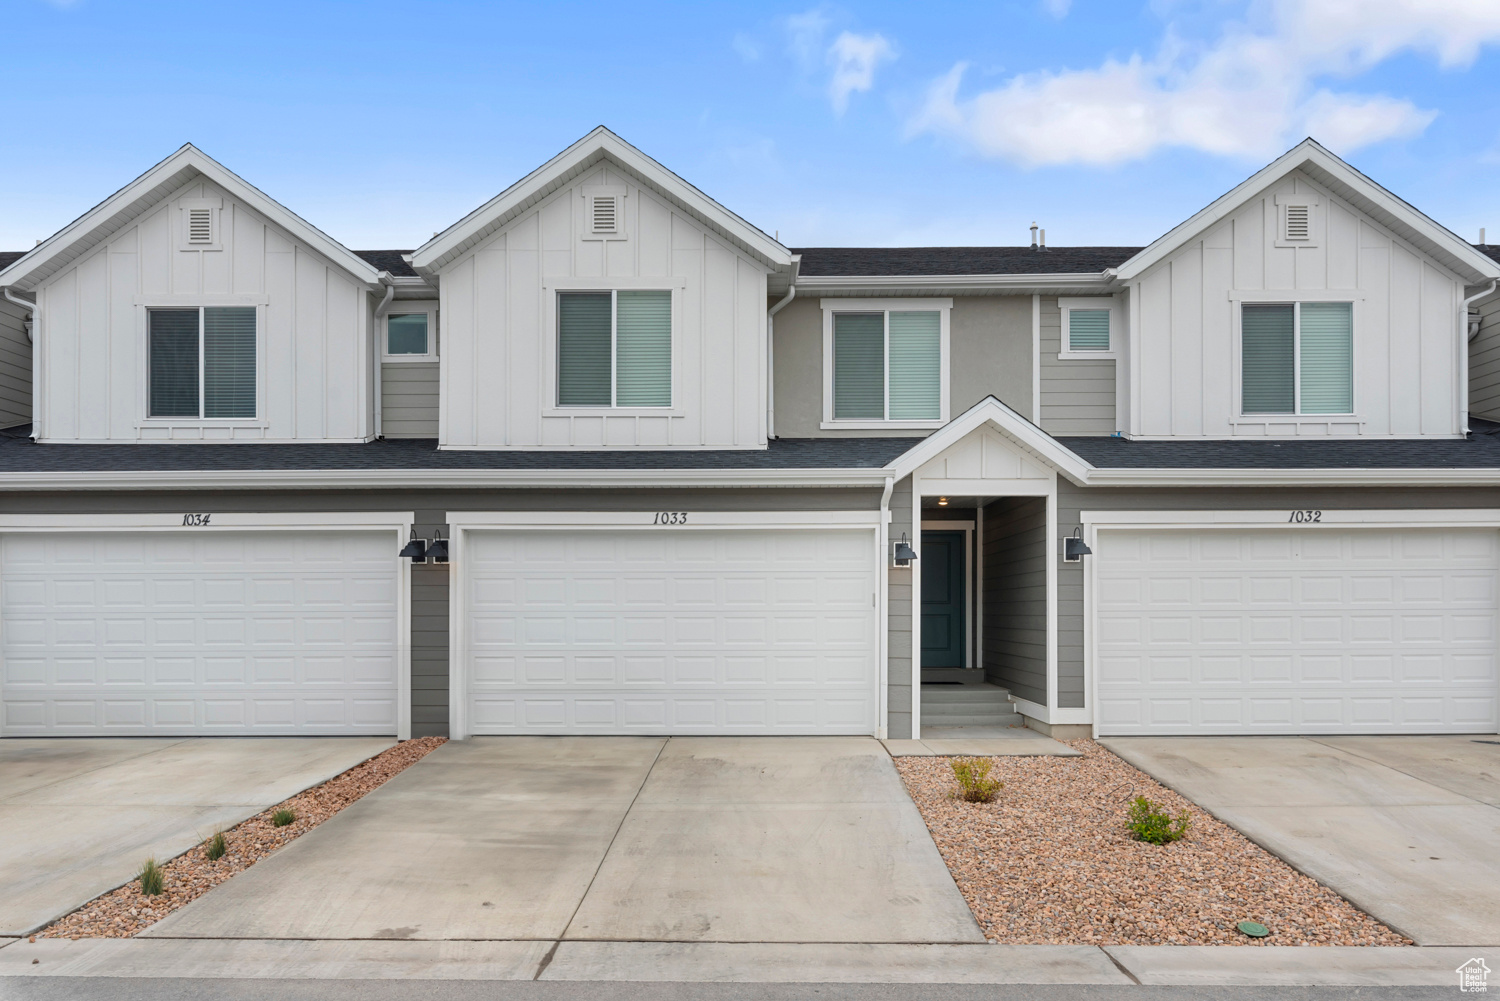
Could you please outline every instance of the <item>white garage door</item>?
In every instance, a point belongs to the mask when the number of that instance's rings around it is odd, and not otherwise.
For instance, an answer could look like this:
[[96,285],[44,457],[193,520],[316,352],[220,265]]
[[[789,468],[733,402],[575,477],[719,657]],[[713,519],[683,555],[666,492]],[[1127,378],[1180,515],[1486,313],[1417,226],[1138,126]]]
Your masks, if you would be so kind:
[[16,533],[0,537],[0,588],[3,592],[1,707],[5,735],[136,734],[393,734],[396,730],[398,569],[390,532]]
[[470,719],[474,733],[874,733],[878,701],[873,537],[871,531],[701,530],[626,531],[598,530],[469,532],[464,548]]
[[1346,530],[1311,526],[1305,530],[1181,531],[1100,531],[1097,557],[1096,662],[1100,733],[1269,733],[1495,732],[1497,723],[1497,532],[1481,530]]

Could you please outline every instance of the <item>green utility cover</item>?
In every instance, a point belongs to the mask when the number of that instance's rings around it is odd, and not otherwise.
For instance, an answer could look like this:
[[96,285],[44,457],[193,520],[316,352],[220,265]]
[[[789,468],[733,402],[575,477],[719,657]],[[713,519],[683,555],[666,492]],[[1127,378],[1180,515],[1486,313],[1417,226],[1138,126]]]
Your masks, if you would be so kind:
[[1269,935],[1269,930],[1265,925],[1248,920],[1239,922],[1236,927],[1240,931],[1250,937],[1261,938],[1265,937]]

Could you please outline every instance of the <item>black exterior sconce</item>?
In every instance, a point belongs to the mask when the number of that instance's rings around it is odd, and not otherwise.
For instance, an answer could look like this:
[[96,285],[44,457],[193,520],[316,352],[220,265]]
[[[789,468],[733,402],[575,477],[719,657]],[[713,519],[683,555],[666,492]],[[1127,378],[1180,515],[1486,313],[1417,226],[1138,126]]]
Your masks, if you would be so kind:
[[1086,555],[1092,555],[1092,551],[1081,538],[1081,527],[1075,529],[1074,534],[1063,539],[1063,561],[1069,563],[1077,563],[1082,561],[1082,557]]
[[917,559],[917,554],[908,542],[907,535],[903,533],[899,542],[894,543],[892,558],[894,567],[909,567],[913,561]]
[[416,536],[413,529],[408,543],[398,553],[398,558],[409,558],[415,563],[425,562],[427,551],[427,541]]

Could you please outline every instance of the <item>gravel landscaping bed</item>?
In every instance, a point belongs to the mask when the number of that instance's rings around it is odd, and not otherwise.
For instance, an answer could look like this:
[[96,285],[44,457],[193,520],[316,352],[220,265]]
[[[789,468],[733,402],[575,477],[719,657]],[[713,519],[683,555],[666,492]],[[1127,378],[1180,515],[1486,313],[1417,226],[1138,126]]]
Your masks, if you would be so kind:
[[[138,879],[93,900],[30,937],[80,938],[133,936],[336,814],[413,764],[448,740],[442,736],[406,740],[321,784],[308,789],[244,821],[225,832],[227,851],[217,862],[208,860],[203,843],[164,863],[164,892],[151,896],[142,896]],[[273,813],[289,807],[297,818],[290,824],[277,828],[272,822]]]
[[[970,803],[953,797],[958,788],[948,758],[902,757],[894,761],[957,884],[989,940],[1005,943],[1125,945],[1199,944],[1256,945],[1408,945],[1412,943],[1091,740],[1069,741],[1084,757],[996,757],[989,774],[1005,783],[992,803]],[[1149,797],[1173,814],[1187,808],[1193,823],[1185,839],[1162,847],[1134,840],[1126,827],[1127,808],[1137,795]],[[1258,922],[1272,930],[1268,938],[1253,940],[1235,929],[1243,919]]]

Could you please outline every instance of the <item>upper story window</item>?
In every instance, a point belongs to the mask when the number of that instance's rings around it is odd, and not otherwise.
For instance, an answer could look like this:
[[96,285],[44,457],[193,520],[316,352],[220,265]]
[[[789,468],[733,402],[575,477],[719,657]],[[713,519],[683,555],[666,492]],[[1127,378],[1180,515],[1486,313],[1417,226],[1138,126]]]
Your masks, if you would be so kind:
[[557,304],[557,399],[559,407],[670,407],[672,403],[672,294],[670,290],[619,290],[558,292]]
[[438,360],[437,343],[436,305],[424,302],[393,303],[384,318],[385,336],[383,355],[386,362],[430,362]]
[[1349,414],[1353,412],[1353,304],[1349,302],[1299,302],[1291,303],[1241,303],[1241,336],[1242,410],[1243,414]]
[[937,426],[947,420],[948,376],[948,316],[952,300],[823,300],[825,323],[825,427]]
[[250,306],[148,309],[149,417],[206,419],[251,418],[256,417],[257,308]]
[[1115,358],[1117,353],[1115,340],[1118,321],[1116,300],[1110,297],[1092,297],[1060,298],[1061,330],[1060,358]]

